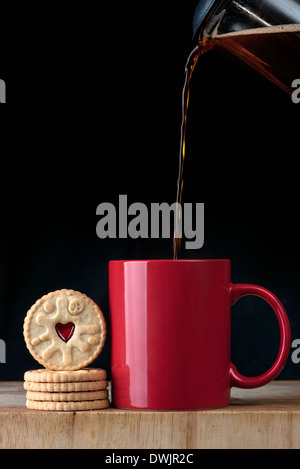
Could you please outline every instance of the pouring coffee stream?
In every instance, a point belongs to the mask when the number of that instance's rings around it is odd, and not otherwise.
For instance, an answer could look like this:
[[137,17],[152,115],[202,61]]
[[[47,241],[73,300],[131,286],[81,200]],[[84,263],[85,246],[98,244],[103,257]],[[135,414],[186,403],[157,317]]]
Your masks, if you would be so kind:
[[[192,74],[200,53],[200,49],[198,45],[192,50],[189,56],[185,68],[185,77],[182,94],[182,110],[181,133],[180,138],[179,161],[179,174],[177,184],[177,188],[176,203],[181,205],[183,186],[183,171],[185,156],[186,127],[187,121],[187,114],[189,99],[189,87]],[[175,212],[175,225],[173,239],[173,259],[177,259],[181,243],[181,211],[179,210],[177,204],[177,208]]]
[[177,259],[181,242],[181,212],[180,207],[182,199],[183,183],[183,169],[185,157],[185,147],[188,105],[189,101],[189,87],[192,74],[200,55],[210,50],[215,49],[233,56],[242,61],[289,94],[293,94],[295,80],[300,81],[300,0],[200,0],[194,14],[193,25],[194,37],[198,42],[188,57],[185,69],[185,77],[182,95],[182,115],[179,160],[179,171],[176,200],[177,205],[173,238],[173,259]]

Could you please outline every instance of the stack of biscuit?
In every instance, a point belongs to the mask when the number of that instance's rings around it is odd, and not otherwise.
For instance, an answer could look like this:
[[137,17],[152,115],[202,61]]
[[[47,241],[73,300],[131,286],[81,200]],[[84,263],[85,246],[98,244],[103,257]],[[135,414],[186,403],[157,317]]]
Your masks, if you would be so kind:
[[106,371],[102,369],[91,368],[87,368],[76,371],[55,371],[43,369],[34,370],[25,372],[24,379],[24,387],[27,391],[26,396],[28,408],[38,410],[49,410],[66,411],[89,410],[107,408],[110,404],[108,399],[107,380]]
[[29,409],[57,411],[71,411],[104,409],[109,407],[107,375],[105,370],[98,368],[85,368],[101,353],[106,337],[106,326],[103,314],[98,306],[87,296],[72,290],[59,290],[44,296],[35,303],[27,313],[24,323],[24,336],[27,347],[34,358],[46,368],[26,371],[24,375],[24,387],[26,391],[26,404]]

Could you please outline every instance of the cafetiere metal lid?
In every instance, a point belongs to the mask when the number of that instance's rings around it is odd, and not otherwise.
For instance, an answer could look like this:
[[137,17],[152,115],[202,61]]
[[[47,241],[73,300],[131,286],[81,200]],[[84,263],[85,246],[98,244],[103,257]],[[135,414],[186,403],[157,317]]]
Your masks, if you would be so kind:
[[197,36],[214,15],[219,15],[224,9],[231,10],[228,21],[228,23],[222,33],[227,32],[265,26],[291,24],[300,24],[300,0],[200,0],[196,8],[193,19],[193,39]]

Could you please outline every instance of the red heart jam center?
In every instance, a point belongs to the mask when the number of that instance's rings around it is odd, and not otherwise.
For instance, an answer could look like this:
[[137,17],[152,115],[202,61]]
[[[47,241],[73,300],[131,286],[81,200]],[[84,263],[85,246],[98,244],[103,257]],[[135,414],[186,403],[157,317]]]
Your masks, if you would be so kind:
[[64,342],[68,342],[72,336],[74,332],[75,327],[74,323],[70,322],[66,324],[58,323],[55,326],[56,331],[58,335]]

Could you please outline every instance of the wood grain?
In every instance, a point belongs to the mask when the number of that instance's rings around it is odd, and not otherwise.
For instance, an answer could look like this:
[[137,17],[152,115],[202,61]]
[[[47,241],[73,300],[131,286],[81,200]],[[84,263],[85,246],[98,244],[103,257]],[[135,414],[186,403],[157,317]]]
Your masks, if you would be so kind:
[[112,408],[100,411],[62,412],[29,411],[25,406],[25,393],[22,382],[0,382],[0,448],[55,448],[156,449],[236,448],[300,448],[300,381],[276,381],[259,389],[249,390],[232,389],[231,405],[227,408],[197,411],[163,411],[129,411]]

